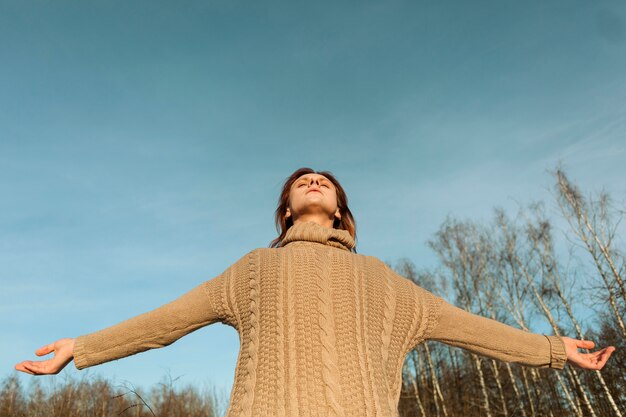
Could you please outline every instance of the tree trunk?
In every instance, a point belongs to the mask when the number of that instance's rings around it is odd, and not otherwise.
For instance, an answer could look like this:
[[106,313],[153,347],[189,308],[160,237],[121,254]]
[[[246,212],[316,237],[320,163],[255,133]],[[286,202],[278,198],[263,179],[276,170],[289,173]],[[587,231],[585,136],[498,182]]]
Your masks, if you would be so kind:
[[446,410],[445,401],[443,397],[435,370],[432,361],[430,350],[427,343],[424,343],[424,349],[425,347],[427,361],[430,369],[432,382],[434,388],[433,392],[435,399],[436,404],[438,403],[437,399],[439,399],[441,404],[441,409],[445,417],[448,417],[447,408]]
[[481,390],[483,397],[483,415],[487,417],[491,417],[492,415],[489,400],[487,389],[481,365],[481,359],[476,355],[472,353],[471,356],[477,370],[479,378],[479,382]]
[[505,365],[515,395],[516,401],[521,412],[523,417],[527,417],[526,408],[525,406],[515,379],[512,370],[510,363],[506,362]]

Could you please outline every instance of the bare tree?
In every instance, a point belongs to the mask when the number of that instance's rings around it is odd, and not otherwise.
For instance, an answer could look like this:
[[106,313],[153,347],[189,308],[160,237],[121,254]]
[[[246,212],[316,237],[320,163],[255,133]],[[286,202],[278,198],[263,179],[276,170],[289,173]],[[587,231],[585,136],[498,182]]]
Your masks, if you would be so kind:
[[[528,209],[520,210],[516,221],[511,221],[503,210],[496,209],[493,223],[488,226],[469,221],[459,221],[448,216],[428,244],[438,257],[439,265],[433,272],[417,270],[410,261],[404,259],[396,271],[423,287],[453,300],[455,304],[471,312],[513,325],[527,331],[547,323],[555,335],[569,334],[582,339],[596,331],[585,329],[581,316],[581,308],[594,290],[581,285],[575,279],[583,269],[579,265],[573,272],[564,268],[555,248],[552,223],[545,214],[542,204],[531,204]],[[522,416],[526,417],[576,415],[581,416],[609,416],[622,417],[626,399],[626,355],[614,354],[614,365],[602,371],[582,372],[568,365],[563,372],[524,367],[481,358],[465,351],[435,343],[421,345],[410,353],[405,372],[404,398],[413,402],[405,407],[406,415]],[[561,212],[578,238],[580,246],[591,255],[596,278],[601,287],[603,303],[596,303],[600,329],[595,334],[614,345],[624,342],[624,313],[626,309],[623,279],[626,266],[623,254],[616,248],[617,228],[622,213],[611,211],[608,195],[603,194],[599,200],[588,202],[582,196],[560,170],[557,175]],[[569,241],[568,249],[572,249],[574,242]]]
[[[520,281],[525,282],[525,288],[537,309],[548,322],[554,333],[560,336],[562,332],[556,318],[548,304],[547,294],[544,290],[545,286],[540,273],[542,266],[541,259],[537,255],[536,248],[531,244],[527,251],[522,254],[518,227],[511,223],[503,212],[499,210],[496,217],[505,240],[507,251],[505,258]],[[581,387],[578,375],[574,370],[568,367],[567,372],[571,379],[572,384],[579,396],[589,415],[594,416],[596,415],[588,395]],[[577,415],[583,415],[582,410],[572,397],[568,388],[561,375],[556,374],[558,381],[568,402]],[[517,323],[525,330],[529,330],[525,322],[520,319],[521,314],[517,311]],[[529,243],[528,233],[524,242]]]
[[[432,354],[427,341],[411,353],[412,360],[414,361],[415,377],[414,383],[417,392],[417,377],[421,378],[421,386],[426,388],[426,375],[429,374],[432,387],[432,403],[435,408],[436,415],[447,417],[448,413],[439,380],[436,374],[436,369],[433,363]],[[426,271],[419,272],[411,261],[407,259],[401,259],[395,269],[399,274],[412,281],[421,287],[431,291],[437,292],[437,284],[434,276]],[[426,370],[424,364],[424,360],[428,369]],[[423,408],[421,403],[419,407]]]
[[[526,229],[528,240],[532,245],[533,249],[540,259],[541,265],[542,281],[545,285],[542,292],[551,294],[560,304],[563,307],[577,337],[581,339],[585,339],[582,328],[573,311],[573,300],[568,296],[564,290],[564,285],[569,285],[565,274],[561,274],[561,268],[556,259],[554,248],[550,222],[545,216],[541,204],[534,204],[531,211],[532,217],[528,219]],[[593,373],[599,384],[606,399],[610,405],[612,414],[618,417],[623,417],[609,388],[600,371],[594,371]]]
[[[626,326],[624,322],[624,316],[626,312],[626,287],[624,283],[624,274],[625,264],[623,254],[613,247],[615,235],[623,213],[611,209],[610,198],[607,193],[601,192],[597,200],[584,198],[577,186],[571,183],[562,169],[558,167],[554,173],[557,183],[555,191],[555,197],[563,215],[569,225],[571,230],[578,238],[591,257],[598,272],[609,302],[610,308],[622,333],[623,337],[626,337]],[[614,216],[618,217],[614,221]]]
[[[485,278],[489,261],[489,252],[486,247],[488,243],[484,235],[479,234],[478,228],[473,224],[468,222],[462,223],[448,217],[434,237],[436,238],[428,242],[429,246],[436,252],[443,265],[449,273],[450,283],[456,300],[456,304],[468,311],[479,313],[484,309],[482,298],[475,296],[483,291],[483,287],[493,281]],[[483,360],[479,356],[472,353],[470,356],[477,375],[482,397],[482,414],[488,417],[493,416],[492,407],[490,402],[487,384],[482,365]],[[490,293],[489,289],[486,293]]]

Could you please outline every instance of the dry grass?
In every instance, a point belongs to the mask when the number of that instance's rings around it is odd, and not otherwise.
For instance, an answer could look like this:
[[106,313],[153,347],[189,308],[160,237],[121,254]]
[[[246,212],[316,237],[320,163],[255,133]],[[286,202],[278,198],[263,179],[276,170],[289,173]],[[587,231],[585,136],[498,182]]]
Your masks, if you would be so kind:
[[109,381],[99,377],[88,377],[78,380],[73,378],[57,376],[42,383],[40,379],[33,379],[28,387],[23,387],[17,375],[13,374],[4,378],[0,383],[0,417],[214,417],[221,416],[223,412],[224,398],[213,392],[202,392],[191,386],[180,388],[175,387],[176,381],[167,376],[163,382],[156,385],[146,392],[136,388],[129,384],[118,386]]

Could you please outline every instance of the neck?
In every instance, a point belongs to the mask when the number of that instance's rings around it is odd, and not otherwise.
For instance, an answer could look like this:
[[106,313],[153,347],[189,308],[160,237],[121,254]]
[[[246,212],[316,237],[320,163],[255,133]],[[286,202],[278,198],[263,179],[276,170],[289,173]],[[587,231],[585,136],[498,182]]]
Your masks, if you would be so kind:
[[353,237],[347,230],[324,227],[313,221],[308,222],[299,222],[290,226],[287,230],[280,246],[283,247],[293,242],[305,242],[318,243],[350,251],[355,252],[355,241]]
[[294,220],[294,225],[301,223],[311,222],[315,222],[321,226],[333,229],[334,218],[329,218],[322,215],[310,214],[304,214],[295,219]]

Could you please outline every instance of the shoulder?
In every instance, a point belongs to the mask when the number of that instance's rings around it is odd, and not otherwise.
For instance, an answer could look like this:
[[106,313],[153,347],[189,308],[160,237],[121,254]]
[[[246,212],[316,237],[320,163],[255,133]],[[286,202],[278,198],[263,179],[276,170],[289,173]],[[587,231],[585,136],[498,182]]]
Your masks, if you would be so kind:
[[369,255],[353,254],[356,261],[360,263],[363,267],[367,269],[370,274],[377,276],[382,276],[391,281],[398,284],[404,284],[413,283],[410,280],[398,274],[391,266],[374,256]]
[[391,275],[397,275],[389,265],[378,258],[374,256],[368,255],[354,255],[362,258],[361,259],[368,267],[377,269]]
[[237,261],[237,263],[242,262],[248,262],[256,258],[262,258],[278,254],[284,248],[275,248],[260,247],[250,250],[241,256]]
[[369,269],[376,271],[377,274],[382,275],[393,285],[399,288],[403,288],[405,291],[416,292],[424,291],[416,282],[402,275],[394,269],[387,263],[374,256],[365,256],[366,261]]

